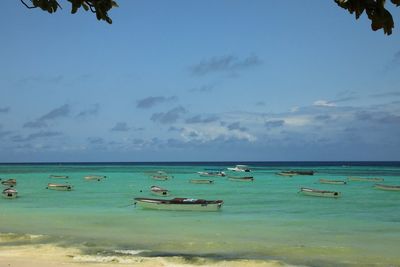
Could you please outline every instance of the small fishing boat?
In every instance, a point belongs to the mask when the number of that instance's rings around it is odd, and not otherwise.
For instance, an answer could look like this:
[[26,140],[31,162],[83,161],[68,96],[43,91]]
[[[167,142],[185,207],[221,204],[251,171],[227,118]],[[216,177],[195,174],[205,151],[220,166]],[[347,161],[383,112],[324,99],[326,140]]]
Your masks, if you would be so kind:
[[224,172],[220,171],[209,171],[207,172],[198,172],[199,175],[205,177],[213,177],[218,176],[223,177],[227,175]]
[[3,197],[6,198],[11,199],[16,198],[18,193],[16,189],[12,188],[6,188],[8,189],[4,189],[2,192]]
[[339,192],[333,191],[319,190],[315,189],[307,188],[302,187],[299,191],[305,195],[312,196],[323,197],[336,198],[341,196],[341,193]]
[[46,188],[48,189],[60,191],[70,191],[72,190],[72,186],[68,184],[60,184],[48,183],[48,186]]
[[106,178],[106,176],[94,175],[88,175],[90,176],[85,176],[84,179],[90,181],[100,181],[105,178]]
[[134,198],[135,203],[143,208],[150,209],[162,210],[185,211],[216,211],[220,210],[223,204],[223,200],[210,200],[187,198],[176,198],[168,200],[161,199],[145,198]]
[[151,186],[151,188],[150,189],[152,193],[157,195],[164,196],[168,196],[169,194],[169,190],[156,186]]
[[228,176],[228,180],[235,181],[246,182],[250,182],[254,181],[254,177],[250,176],[244,177]]
[[169,179],[169,176],[165,175],[154,175],[153,174],[152,179],[161,181],[165,181]]
[[8,179],[0,182],[2,183],[0,184],[7,186],[12,187],[16,186],[17,182],[16,179]]
[[319,179],[319,183],[327,184],[342,185],[346,185],[347,183],[346,181],[340,180],[336,180],[322,179],[323,178]]
[[68,177],[70,176],[59,175],[50,175],[49,178],[64,179],[70,178]]
[[231,171],[242,172],[250,172],[250,170],[248,166],[246,165],[237,165],[234,167],[232,167],[226,168]]
[[293,175],[291,176],[298,175],[314,175],[315,172],[311,170],[286,170],[288,171],[283,171],[279,173],[279,175],[288,176]]
[[384,181],[384,178],[372,178],[356,177],[351,176],[347,178],[349,179],[347,180],[352,181],[357,181],[374,182],[380,182]]
[[390,191],[400,191],[400,186],[394,185],[377,184],[376,184],[373,186],[378,189]]
[[296,174],[285,172],[278,172],[280,173],[276,173],[276,175],[288,177],[292,177]]
[[213,184],[214,182],[213,180],[201,179],[193,179],[189,180],[190,183],[199,184]]
[[169,176],[166,172],[162,171],[158,171],[152,174],[154,175],[151,175],[151,178],[155,180],[164,181],[168,180],[173,177],[171,176]]

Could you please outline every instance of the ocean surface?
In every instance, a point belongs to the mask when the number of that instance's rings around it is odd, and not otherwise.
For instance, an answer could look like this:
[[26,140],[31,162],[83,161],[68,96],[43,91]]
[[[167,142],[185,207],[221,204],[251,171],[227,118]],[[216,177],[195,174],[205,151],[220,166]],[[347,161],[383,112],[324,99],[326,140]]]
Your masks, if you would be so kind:
[[[19,195],[17,199],[0,198],[0,246],[12,246],[46,244],[80,249],[82,255],[75,255],[76,259],[82,258],[86,261],[103,262],[109,260],[123,262],[131,257],[181,257],[188,262],[227,260],[257,260],[266,261],[277,260],[283,263],[298,266],[400,266],[400,193],[375,189],[372,182],[349,182],[345,185],[318,184],[320,178],[346,180],[349,176],[385,178],[383,184],[400,185],[400,162],[219,162],[175,163],[69,163],[47,164],[0,164],[0,179],[16,178]],[[167,211],[147,210],[133,204],[133,197],[158,197],[151,194],[149,189],[153,184],[169,189],[172,197],[184,197],[225,201],[222,209],[217,212]],[[253,182],[235,182],[223,177],[204,178],[215,180],[214,184],[191,184],[188,180],[201,177],[196,173],[208,169],[225,169],[238,164],[247,164],[252,170]],[[305,196],[298,192],[302,186],[319,189],[339,191],[343,196],[337,199]],[[286,177],[275,174],[284,170],[315,170],[315,175]],[[65,183],[73,185],[73,191],[55,191],[46,189],[47,183]],[[174,177],[166,181],[157,181],[151,178],[151,172],[164,171]],[[100,181],[87,181],[83,177],[88,175],[103,175],[108,177]],[[69,179],[53,179],[49,175],[68,175]]]

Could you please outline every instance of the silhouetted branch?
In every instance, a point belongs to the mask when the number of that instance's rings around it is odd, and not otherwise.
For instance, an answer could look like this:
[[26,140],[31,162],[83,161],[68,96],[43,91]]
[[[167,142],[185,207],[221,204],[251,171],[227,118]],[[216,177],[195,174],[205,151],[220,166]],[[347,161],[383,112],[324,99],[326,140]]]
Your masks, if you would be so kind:
[[37,6],[28,6],[23,0],[19,0],[21,1],[24,6],[25,4],[25,8],[26,7],[29,9],[37,8]]

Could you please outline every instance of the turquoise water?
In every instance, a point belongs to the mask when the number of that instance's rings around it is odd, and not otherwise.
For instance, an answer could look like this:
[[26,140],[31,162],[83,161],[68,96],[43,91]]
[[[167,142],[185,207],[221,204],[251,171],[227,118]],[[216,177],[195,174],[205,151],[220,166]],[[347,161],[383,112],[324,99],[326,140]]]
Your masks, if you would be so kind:
[[[223,177],[213,177],[214,184],[190,184],[189,179],[200,178],[196,173],[207,168],[225,168],[233,165],[215,164],[175,164],[132,165],[128,164],[0,165],[0,175],[1,179],[16,178],[19,197],[13,200],[0,199],[0,233],[15,233],[16,239],[8,239],[0,245],[22,244],[18,236],[24,234],[44,235],[39,240],[26,242],[53,243],[65,246],[76,246],[86,253],[110,255],[119,251],[129,251],[146,250],[139,255],[148,256],[166,256],[175,255],[187,257],[199,256],[212,259],[248,259],[277,260],[296,265],[319,266],[400,266],[400,192],[391,192],[374,189],[371,182],[350,182],[346,185],[318,184],[318,178],[343,180],[349,176],[372,177],[383,177],[386,184],[400,185],[400,164],[354,166],[331,163],[283,164],[259,163],[250,165],[255,182],[235,182]],[[184,197],[225,200],[221,212],[188,212],[145,210],[132,205],[134,197],[157,197],[151,195],[149,189],[152,184],[169,189],[173,197]],[[298,193],[300,186],[343,192],[340,199],[323,198],[304,196]],[[276,175],[280,170],[303,169],[316,171],[315,176],[295,176],[291,178]],[[59,183],[65,182],[73,184],[74,190],[70,192],[54,191],[45,189],[48,182]],[[149,172],[162,170],[175,177],[167,181],[156,181],[150,178]],[[82,178],[87,175],[107,175],[103,181],[87,181]],[[59,175],[69,175],[69,179],[49,179],[50,174]]]

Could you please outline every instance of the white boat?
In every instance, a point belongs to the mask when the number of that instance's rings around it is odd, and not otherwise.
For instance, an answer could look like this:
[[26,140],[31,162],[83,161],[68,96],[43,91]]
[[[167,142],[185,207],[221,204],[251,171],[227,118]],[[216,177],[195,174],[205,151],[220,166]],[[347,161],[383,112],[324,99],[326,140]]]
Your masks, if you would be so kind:
[[193,179],[189,180],[190,183],[199,184],[213,184],[214,182],[213,180],[201,179]]
[[197,172],[200,176],[207,177],[213,177],[218,176],[222,177],[226,176],[225,172],[219,171],[211,171],[207,172]]
[[164,196],[168,196],[169,194],[169,190],[165,189],[161,187],[155,186],[151,186],[150,190],[151,190],[152,193],[157,195]]
[[49,183],[47,187],[46,188],[48,189],[60,191],[70,191],[72,190],[72,186],[68,184],[59,184]]
[[234,181],[245,182],[250,182],[254,181],[254,177],[250,176],[242,177],[232,176],[228,176],[228,180]]
[[319,183],[326,184],[342,185],[346,185],[347,183],[346,181],[340,180],[336,180],[322,179],[323,178],[319,179]]
[[394,185],[377,184],[376,184],[373,186],[378,189],[390,191],[400,191],[400,186]]
[[17,182],[16,179],[11,178],[13,179],[8,179],[0,182],[2,183],[0,184],[7,186],[12,187],[16,186]]
[[69,178],[69,176],[59,175],[50,175],[49,178],[51,178],[64,179]]
[[210,200],[187,198],[176,198],[168,200],[161,199],[143,198],[135,198],[134,204],[146,209],[166,210],[181,211],[219,211],[223,204],[223,200]]
[[299,191],[305,195],[311,196],[322,197],[336,198],[341,196],[341,194],[340,192],[332,191],[320,190],[316,189],[306,188],[302,187]]
[[154,173],[151,176],[152,179],[160,181],[164,181],[168,180],[173,177],[171,176],[169,176],[166,172],[162,171],[158,171]]
[[347,178],[349,179],[347,180],[352,181],[357,181],[374,182],[380,182],[384,181],[384,178],[372,178],[356,177],[351,176]]
[[16,189],[12,188],[7,188],[2,191],[2,194],[4,198],[12,199],[17,197],[18,193]]
[[85,176],[84,179],[90,181],[100,181],[105,178],[106,178],[106,176],[94,175],[88,175],[90,176]]
[[246,165],[237,165],[234,167],[232,167],[226,168],[231,171],[242,172],[250,172],[250,170],[248,166]]

